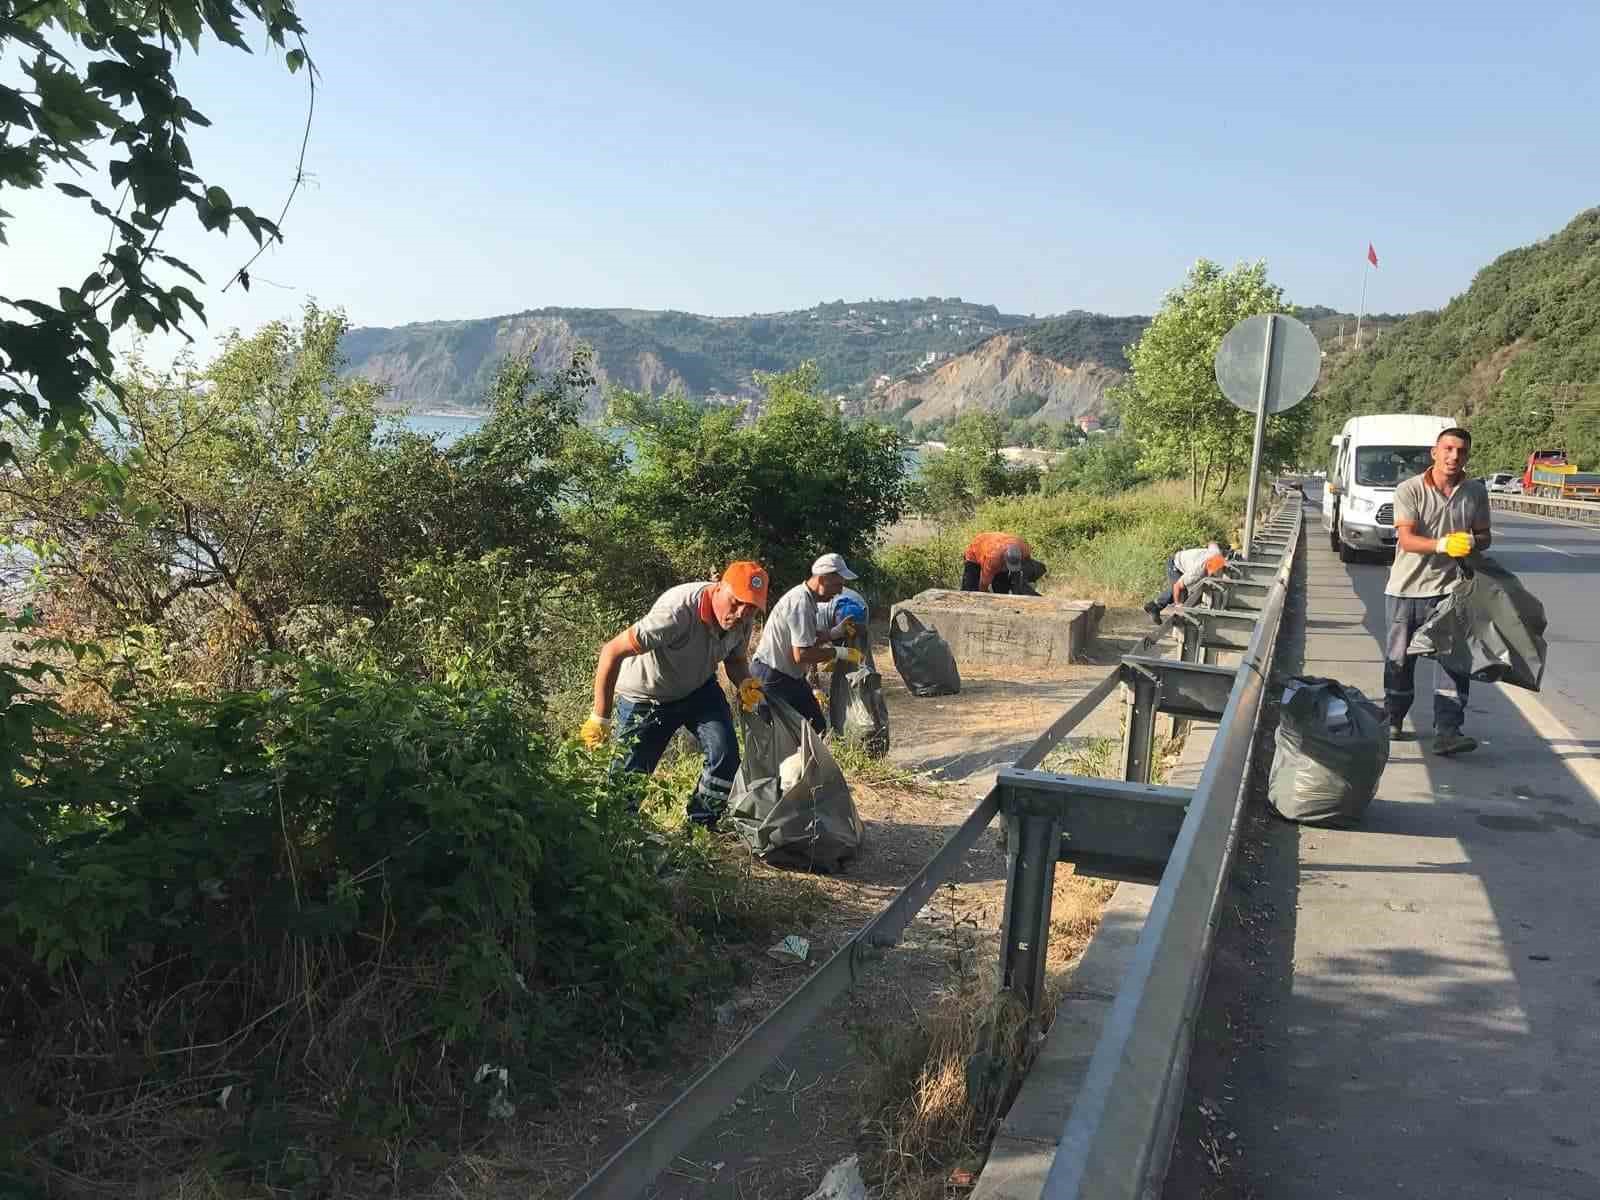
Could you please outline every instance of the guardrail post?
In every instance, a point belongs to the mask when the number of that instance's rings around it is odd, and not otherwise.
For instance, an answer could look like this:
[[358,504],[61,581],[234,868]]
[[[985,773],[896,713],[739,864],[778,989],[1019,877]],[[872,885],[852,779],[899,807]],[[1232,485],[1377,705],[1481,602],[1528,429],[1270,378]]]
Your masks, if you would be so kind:
[[1157,677],[1136,667],[1124,665],[1122,669],[1125,687],[1124,695],[1127,708],[1122,768],[1122,777],[1127,782],[1149,783],[1152,775],[1157,711],[1159,704],[1161,684]]
[[1008,872],[1002,924],[1000,987],[1012,991],[1032,1017],[1037,1015],[1043,999],[1043,986],[1056,864],[1059,854],[1061,819],[1036,804],[1019,803],[1014,795],[1002,796],[1008,835]]

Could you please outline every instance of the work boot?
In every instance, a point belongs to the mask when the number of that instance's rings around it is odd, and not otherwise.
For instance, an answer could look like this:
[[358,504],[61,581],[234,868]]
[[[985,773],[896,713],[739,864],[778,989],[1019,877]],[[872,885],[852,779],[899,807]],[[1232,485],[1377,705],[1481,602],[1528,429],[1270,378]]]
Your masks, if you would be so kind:
[[1391,718],[1389,722],[1390,734],[1391,741],[1399,741],[1406,740],[1407,736],[1404,731],[1403,719],[1399,719]]
[[1435,754],[1442,756],[1449,756],[1472,751],[1478,747],[1475,739],[1458,731],[1442,731],[1435,736],[1432,747]]
[[1143,606],[1143,610],[1151,617],[1153,623],[1159,625],[1162,621],[1162,609],[1153,601],[1147,603]]

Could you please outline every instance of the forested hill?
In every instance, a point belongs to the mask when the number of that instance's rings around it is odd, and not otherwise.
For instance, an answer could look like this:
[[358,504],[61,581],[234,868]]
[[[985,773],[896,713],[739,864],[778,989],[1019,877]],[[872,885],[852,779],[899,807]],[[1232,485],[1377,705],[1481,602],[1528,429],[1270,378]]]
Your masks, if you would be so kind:
[[1321,388],[1320,417],[1304,455],[1307,462],[1323,462],[1329,438],[1351,414],[1385,412],[1419,412],[1455,415],[1474,432],[1474,471],[1488,471],[1520,465],[1533,447],[1564,444],[1584,467],[1600,466],[1600,207],[1582,212],[1566,228],[1544,241],[1504,253],[1479,272],[1469,288],[1439,311],[1412,315],[1388,330],[1377,343],[1337,359]]
[[865,392],[879,375],[897,376],[963,349],[993,333],[1027,324],[1032,319],[952,297],[900,300],[837,301],[798,311],[738,317],[711,317],[676,311],[552,307],[475,320],[425,322],[393,328],[359,328],[347,335],[343,348],[354,373],[388,383],[394,401],[417,409],[477,406],[495,362],[506,353],[536,349],[537,357],[555,364],[580,342],[593,346],[601,382],[654,392],[678,389],[702,398],[753,396],[753,372],[787,370],[808,359],[817,362],[825,389],[837,393]]

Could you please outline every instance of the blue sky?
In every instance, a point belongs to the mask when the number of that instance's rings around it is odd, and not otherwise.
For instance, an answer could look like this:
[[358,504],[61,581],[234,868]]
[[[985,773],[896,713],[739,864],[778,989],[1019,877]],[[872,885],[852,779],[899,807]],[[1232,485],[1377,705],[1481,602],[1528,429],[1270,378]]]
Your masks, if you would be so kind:
[[[1195,258],[1265,259],[1294,302],[1355,307],[1369,240],[1382,258],[1367,292],[1371,311],[1440,306],[1497,253],[1550,234],[1600,198],[1600,5],[1353,2],[1315,12],[1257,2],[978,6],[967,4],[706,5],[301,0],[321,78],[303,189],[285,223],[288,244],[262,259],[250,295],[215,290],[250,248],[183,229],[169,243],[208,275],[212,332],[292,313],[305,296],[346,309],[358,325],[481,316],[552,304],[675,308],[721,315],[787,309],[836,298],[956,295],[1019,312],[1150,312]],[[264,52],[249,59],[210,45],[179,76],[216,126],[193,139],[203,175],[273,216],[290,182],[304,115],[304,82]],[[48,291],[92,268],[95,239],[68,204],[40,195],[3,198],[17,218],[0,270],[8,294]]]

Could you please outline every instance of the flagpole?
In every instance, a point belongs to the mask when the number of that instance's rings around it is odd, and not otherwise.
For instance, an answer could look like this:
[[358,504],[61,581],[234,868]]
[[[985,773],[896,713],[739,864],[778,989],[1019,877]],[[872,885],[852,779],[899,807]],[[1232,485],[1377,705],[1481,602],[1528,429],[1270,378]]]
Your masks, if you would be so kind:
[[1364,267],[1360,306],[1355,334],[1355,348],[1359,351],[1361,345],[1360,338],[1362,321],[1364,314],[1365,295],[1370,268],[1370,263],[1368,268]]

